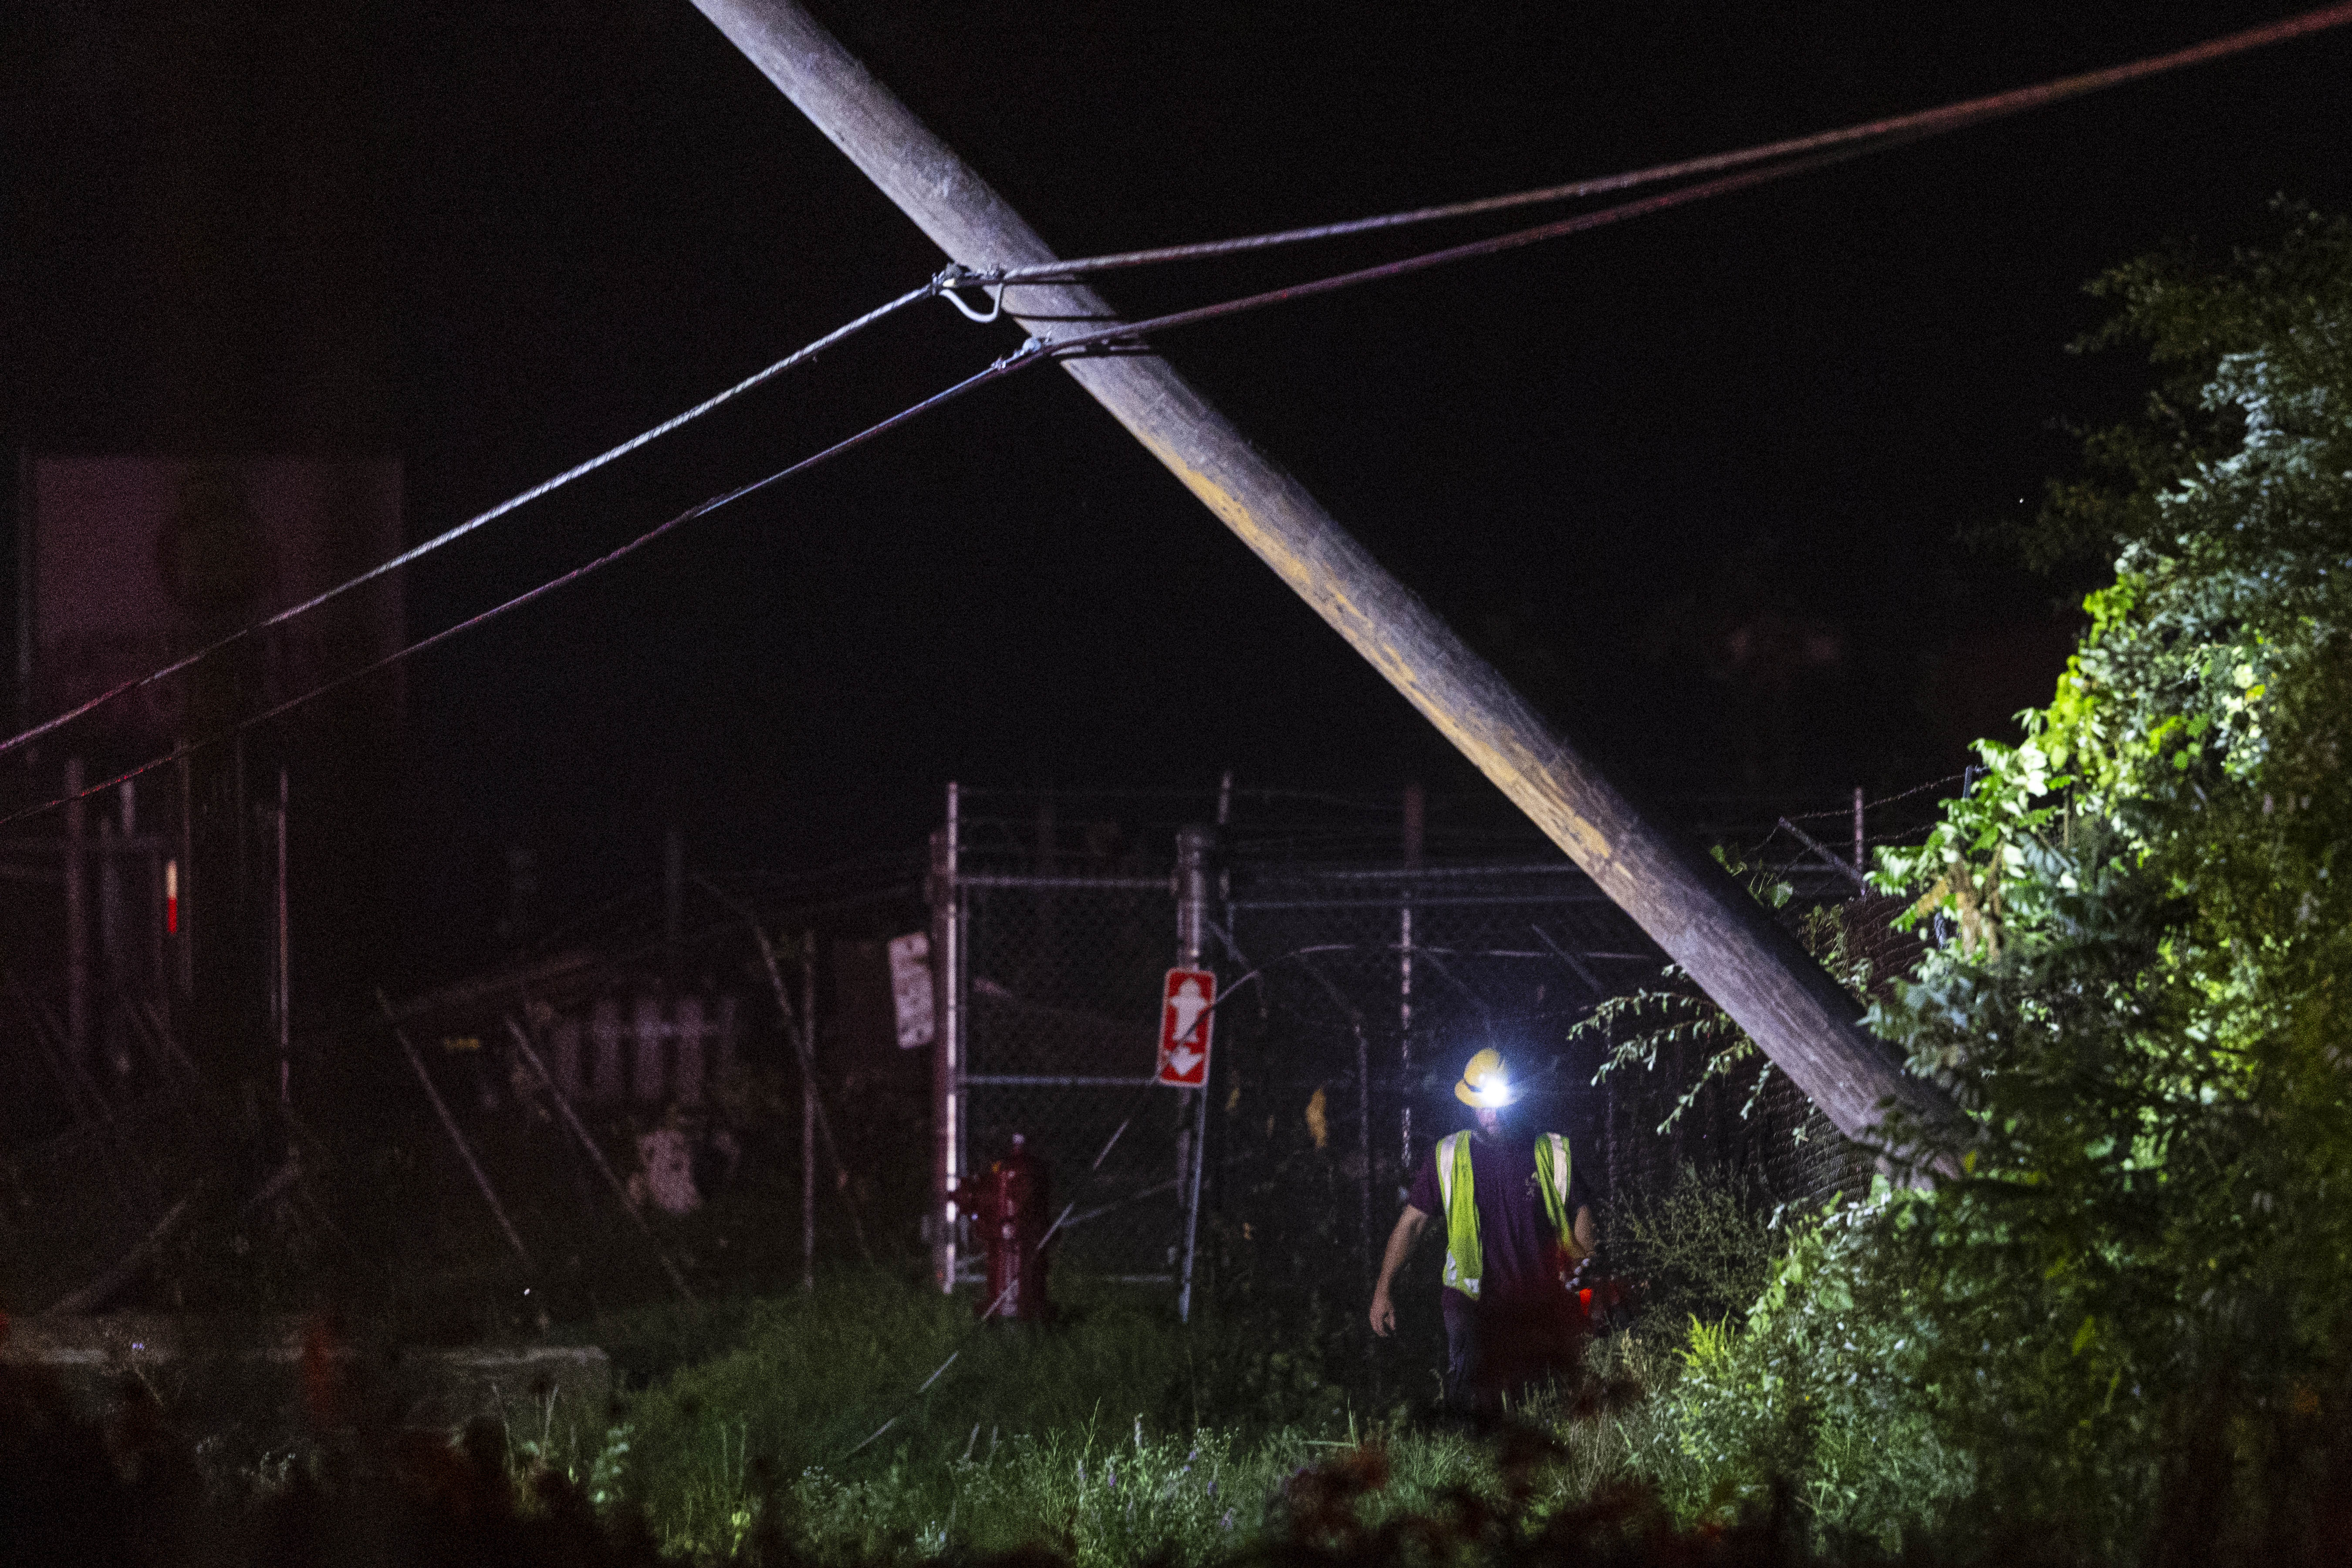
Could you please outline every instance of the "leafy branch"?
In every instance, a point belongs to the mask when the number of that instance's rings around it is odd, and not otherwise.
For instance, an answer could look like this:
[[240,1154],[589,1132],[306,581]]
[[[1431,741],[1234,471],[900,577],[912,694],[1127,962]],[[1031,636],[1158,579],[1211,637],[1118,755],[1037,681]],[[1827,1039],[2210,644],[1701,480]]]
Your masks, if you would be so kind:
[[[1778,1069],[1743,1029],[1699,988],[1681,965],[1670,963],[1660,972],[1663,984],[1608,998],[1568,1031],[1568,1041],[1596,1037],[1610,1047],[1592,1081],[1632,1068],[1656,1072],[1663,1054],[1672,1068],[1693,1051],[1703,1053],[1699,1067],[1658,1126],[1661,1135],[1672,1131],[1708,1087],[1753,1069],[1739,1113],[1743,1121],[1751,1115]],[[1803,910],[1799,922],[1800,941],[1858,1001],[1868,1002],[1874,964],[1856,941],[1843,906],[1822,906]],[[1783,910],[1794,898],[1791,885],[1750,868],[1719,846],[1714,855],[1768,908]]]

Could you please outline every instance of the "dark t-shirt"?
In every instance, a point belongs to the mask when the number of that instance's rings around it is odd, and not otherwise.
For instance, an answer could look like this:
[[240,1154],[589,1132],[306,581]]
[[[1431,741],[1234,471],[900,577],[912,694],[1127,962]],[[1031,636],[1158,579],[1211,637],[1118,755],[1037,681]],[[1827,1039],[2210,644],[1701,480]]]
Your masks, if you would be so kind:
[[[1558,1237],[1545,1211],[1534,1160],[1535,1133],[1513,1132],[1493,1140],[1474,1132],[1470,1136],[1474,1198],[1479,1219],[1482,1299],[1526,1297],[1559,1289]],[[1433,1145],[1419,1166],[1407,1202],[1444,1226],[1444,1208]],[[1578,1208],[1590,1205],[1589,1192],[1571,1149],[1570,1179],[1567,1205],[1571,1221]],[[1451,1309],[1460,1291],[1442,1290],[1445,1305]]]

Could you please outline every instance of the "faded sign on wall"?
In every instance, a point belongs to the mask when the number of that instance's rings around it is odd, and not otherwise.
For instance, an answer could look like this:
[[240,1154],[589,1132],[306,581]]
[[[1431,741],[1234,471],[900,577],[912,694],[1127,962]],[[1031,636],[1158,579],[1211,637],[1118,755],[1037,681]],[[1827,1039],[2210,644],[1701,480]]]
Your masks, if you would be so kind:
[[[31,717],[46,717],[149,671],[239,626],[314,595],[387,559],[403,548],[401,467],[397,459],[264,457],[207,461],[148,456],[29,457],[22,474],[26,627],[20,658]],[[282,701],[396,650],[404,634],[398,574],[390,574],[268,634],[251,658],[258,685],[239,705],[250,708]],[[91,731],[121,744],[158,749],[187,736],[190,682],[173,679],[128,696],[89,720]]]

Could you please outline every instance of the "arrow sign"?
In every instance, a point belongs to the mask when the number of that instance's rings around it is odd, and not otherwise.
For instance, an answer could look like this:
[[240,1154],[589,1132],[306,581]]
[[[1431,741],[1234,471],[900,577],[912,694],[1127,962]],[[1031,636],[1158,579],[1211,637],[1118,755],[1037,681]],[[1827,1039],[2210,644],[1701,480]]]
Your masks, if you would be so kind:
[[1212,971],[1177,968],[1168,971],[1164,985],[1158,1041],[1157,1083],[1181,1088],[1205,1088],[1217,978]]

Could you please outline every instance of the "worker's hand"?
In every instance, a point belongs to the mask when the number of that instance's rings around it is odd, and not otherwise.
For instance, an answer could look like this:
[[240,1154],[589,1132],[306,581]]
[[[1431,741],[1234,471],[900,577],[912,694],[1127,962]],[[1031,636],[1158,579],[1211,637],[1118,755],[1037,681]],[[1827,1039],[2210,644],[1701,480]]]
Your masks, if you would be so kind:
[[1385,1285],[1376,1289],[1370,1309],[1370,1322],[1375,1336],[1387,1337],[1393,1332],[1395,1326],[1393,1307]]

